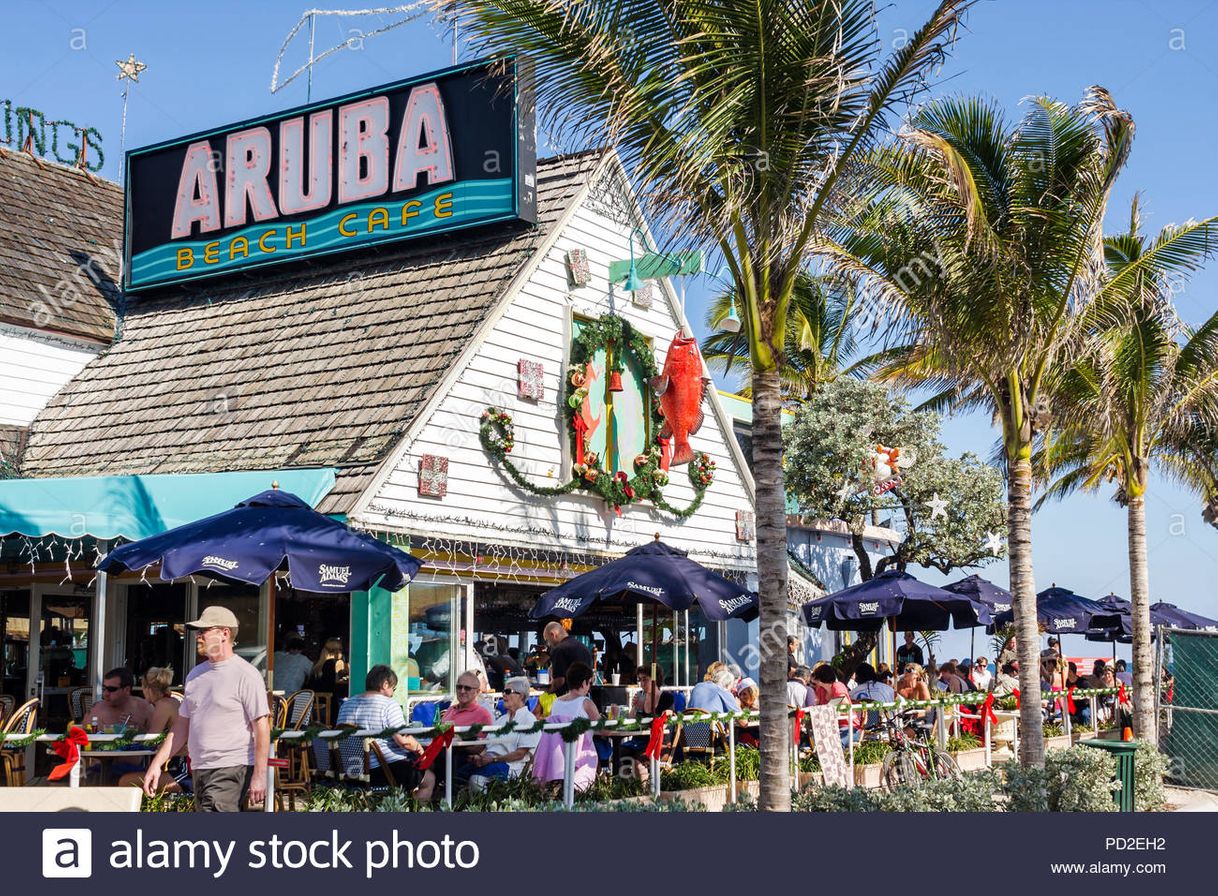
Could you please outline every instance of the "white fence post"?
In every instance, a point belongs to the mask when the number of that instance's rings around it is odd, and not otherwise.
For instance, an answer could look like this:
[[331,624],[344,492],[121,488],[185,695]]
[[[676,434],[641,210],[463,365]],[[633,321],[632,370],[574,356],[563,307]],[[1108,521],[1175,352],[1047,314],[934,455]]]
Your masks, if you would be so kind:
[[569,810],[573,808],[574,796],[574,783],[575,741],[567,741],[564,737],[564,769],[563,796],[564,808]]
[[446,748],[446,769],[445,792],[445,807],[451,811],[453,803],[453,778],[454,774],[453,765],[453,751],[451,741]]
[[[730,803],[734,805],[737,801],[737,787],[735,747],[736,743],[735,738],[735,719],[728,719],[728,744],[729,754],[730,788],[729,797]],[[798,775],[798,764],[795,771]]]
[[854,754],[855,756],[852,717],[848,715],[848,724],[847,728],[848,738],[848,767],[849,771],[848,778],[848,789],[853,789],[855,785],[855,775]]
[[[266,794],[264,802],[264,812],[274,812],[274,801],[276,770],[272,762],[268,761]],[[268,756],[268,760],[275,760],[277,751],[277,739],[271,738],[269,743]]]

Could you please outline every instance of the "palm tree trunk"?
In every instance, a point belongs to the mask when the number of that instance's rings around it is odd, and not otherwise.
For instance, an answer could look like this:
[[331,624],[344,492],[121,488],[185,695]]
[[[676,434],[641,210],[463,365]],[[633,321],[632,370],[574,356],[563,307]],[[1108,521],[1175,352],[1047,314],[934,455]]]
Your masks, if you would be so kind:
[[1155,698],[1153,681],[1154,661],[1151,643],[1150,603],[1146,546],[1145,513],[1145,493],[1130,497],[1128,507],[1128,529],[1130,592],[1132,623],[1132,663],[1134,709],[1133,713],[1134,731],[1138,738],[1153,743],[1157,743],[1157,730],[1154,705]]
[[1039,637],[1031,539],[1031,461],[1022,454],[1009,463],[1008,488],[1008,551],[1011,593],[1013,597],[1013,614],[1018,644],[1020,698],[1020,763],[1026,767],[1042,767],[1044,763],[1044,743],[1042,723],[1042,702],[1040,694]]
[[760,754],[759,808],[764,811],[789,811],[791,786],[789,756],[791,728],[787,715],[786,684],[787,675],[786,656],[788,586],[784,480],[782,466],[781,401],[779,374],[775,371],[758,372],[753,373],[753,453],[757,522],[757,559],[760,601]]

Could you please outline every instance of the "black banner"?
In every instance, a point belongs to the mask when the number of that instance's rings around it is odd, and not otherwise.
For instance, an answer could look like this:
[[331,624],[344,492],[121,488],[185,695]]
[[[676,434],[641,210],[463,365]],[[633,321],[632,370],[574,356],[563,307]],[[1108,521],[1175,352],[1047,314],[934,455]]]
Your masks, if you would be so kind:
[[126,166],[126,288],[132,291],[502,221],[536,219],[534,125],[527,82],[511,60],[503,70],[481,61],[128,152]]

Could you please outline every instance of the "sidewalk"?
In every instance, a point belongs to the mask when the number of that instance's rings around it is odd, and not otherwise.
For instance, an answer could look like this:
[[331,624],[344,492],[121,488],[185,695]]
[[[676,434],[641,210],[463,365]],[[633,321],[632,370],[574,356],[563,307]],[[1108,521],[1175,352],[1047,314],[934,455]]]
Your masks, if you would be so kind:
[[1193,812],[1218,812],[1218,793],[1208,791],[1165,787],[1168,803],[1168,811]]

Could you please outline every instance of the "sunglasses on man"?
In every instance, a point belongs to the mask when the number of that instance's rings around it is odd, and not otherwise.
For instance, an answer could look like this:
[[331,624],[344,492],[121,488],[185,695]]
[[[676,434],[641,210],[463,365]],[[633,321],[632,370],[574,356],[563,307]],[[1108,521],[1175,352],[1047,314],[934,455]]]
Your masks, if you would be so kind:
[[113,693],[122,690],[124,686],[107,686],[103,685],[102,690],[107,693]]

